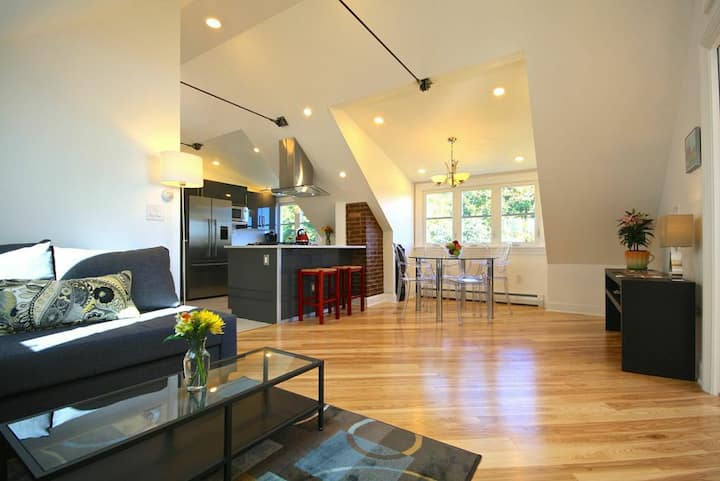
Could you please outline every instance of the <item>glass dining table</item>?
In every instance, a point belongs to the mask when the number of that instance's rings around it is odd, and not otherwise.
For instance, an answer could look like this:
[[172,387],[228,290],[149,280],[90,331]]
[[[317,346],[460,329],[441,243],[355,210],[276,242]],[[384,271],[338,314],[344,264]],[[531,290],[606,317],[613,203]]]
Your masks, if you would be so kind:
[[[416,268],[416,278],[420,279],[422,275],[420,261],[435,261],[435,283],[436,307],[436,321],[443,321],[443,292],[444,270],[445,266],[448,262],[459,263],[460,273],[466,273],[466,261],[484,261],[486,268],[484,275],[486,292],[487,316],[488,322],[492,321],[494,317],[494,261],[499,257],[495,255],[462,255],[457,257],[445,255],[412,255],[408,257],[415,260]],[[416,310],[419,311],[421,307],[421,293],[422,287],[419,281],[416,285]]]

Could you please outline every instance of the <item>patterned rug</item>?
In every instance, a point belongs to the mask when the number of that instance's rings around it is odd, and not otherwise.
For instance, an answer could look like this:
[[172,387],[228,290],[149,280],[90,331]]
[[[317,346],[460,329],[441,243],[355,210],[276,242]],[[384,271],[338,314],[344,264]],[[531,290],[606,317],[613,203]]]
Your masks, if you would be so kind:
[[[233,481],[470,481],[480,462],[481,456],[417,434],[347,411],[328,405],[325,414],[325,431],[317,431],[317,417],[310,418],[282,430],[234,459],[233,464]],[[18,460],[11,460],[9,481],[28,481],[32,479],[19,464]],[[222,477],[220,471],[208,477],[205,481],[221,481]]]
[[[463,481],[471,479],[481,460],[481,456],[417,434],[329,405],[326,410],[324,431],[317,431],[317,418],[311,418],[281,431],[252,449],[235,458],[233,465],[234,481]],[[217,481],[223,478],[218,475],[209,477],[207,481]]]

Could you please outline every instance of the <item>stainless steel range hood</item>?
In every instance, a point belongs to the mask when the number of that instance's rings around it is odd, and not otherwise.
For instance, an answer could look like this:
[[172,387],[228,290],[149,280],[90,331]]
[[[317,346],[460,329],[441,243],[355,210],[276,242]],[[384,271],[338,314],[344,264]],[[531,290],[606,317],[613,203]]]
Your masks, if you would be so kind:
[[277,196],[306,197],[321,196],[330,195],[326,191],[314,184],[312,164],[295,138],[284,138],[279,141],[279,183],[280,187],[271,189],[272,193]]

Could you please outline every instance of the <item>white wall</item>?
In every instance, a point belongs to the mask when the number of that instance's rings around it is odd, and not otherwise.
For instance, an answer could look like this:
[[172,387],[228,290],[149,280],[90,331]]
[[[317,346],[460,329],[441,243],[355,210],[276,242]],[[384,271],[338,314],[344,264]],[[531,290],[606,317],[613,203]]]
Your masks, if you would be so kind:
[[413,185],[405,174],[365,132],[343,110],[335,108],[331,111],[353,155],[375,198],[380,206],[389,226],[385,227],[379,217],[378,220],[384,232],[383,241],[384,293],[389,294],[394,293],[394,256],[393,243],[402,244],[408,252],[413,248]]
[[[57,2],[17,2],[13,24],[4,26],[0,35],[0,133],[3,198],[0,208],[0,243],[52,239],[57,245],[101,249],[121,249],[163,245],[171,250],[174,275],[177,280],[179,241],[178,194],[172,203],[163,203],[160,196],[163,189],[153,178],[153,155],[159,151],[179,148],[179,6],[175,0],[75,0],[62,6]],[[166,217],[162,222],[145,220],[147,204],[159,204]]]
[[[718,308],[713,289],[713,283],[717,284],[717,270],[712,269],[716,238],[713,233],[713,228],[717,229],[718,205],[712,201],[718,188],[713,179],[713,169],[717,170],[717,127],[718,103],[717,62],[714,49],[720,42],[720,6],[717,1],[695,0],[692,25],[684,46],[683,64],[677,68],[683,74],[675,111],[675,120],[664,167],[664,184],[658,208],[658,216],[675,213],[695,215],[695,245],[690,248],[682,248],[684,277],[697,283],[698,331],[699,382],[705,390],[718,394],[720,390],[720,325],[718,317]],[[689,174],[685,173],[684,139],[695,126],[701,126],[702,160],[703,166]],[[668,262],[669,250],[662,252],[662,266]],[[708,42],[708,33],[711,37],[710,45],[700,46]]]

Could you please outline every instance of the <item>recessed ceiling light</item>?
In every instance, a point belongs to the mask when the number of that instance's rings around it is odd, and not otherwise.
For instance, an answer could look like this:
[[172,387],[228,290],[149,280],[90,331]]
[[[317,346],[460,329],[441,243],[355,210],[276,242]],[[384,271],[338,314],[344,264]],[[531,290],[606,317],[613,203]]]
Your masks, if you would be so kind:
[[525,157],[523,156],[517,156],[513,159],[517,162],[523,162],[525,159]]
[[426,173],[426,169],[422,168],[421,168],[416,171],[420,174],[424,174]]
[[206,18],[205,22],[207,26],[213,29],[219,29],[223,26],[220,20],[216,18],[212,17],[207,17],[209,18]]
[[311,116],[313,112],[311,108],[309,107],[305,107],[303,110],[303,114],[307,117],[309,117]]
[[373,121],[375,124],[380,125],[384,124],[384,118],[380,116],[375,116],[377,117],[374,117]]
[[212,165],[217,166],[221,165],[219,164],[221,163],[217,160],[213,160],[215,161],[212,161]]
[[257,147],[254,147],[253,150],[255,153],[259,153],[260,151],[261,150]]
[[502,87],[496,87],[493,91],[493,95],[497,97],[503,96],[505,93],[505,89]]
[[338,175],[339,175],[340,178],[345,178],[347,177],[347,173],[344,171],[340,171]]
[[225,197],[230,198],[231,198],[231,194],[229,193],[225,193]]

